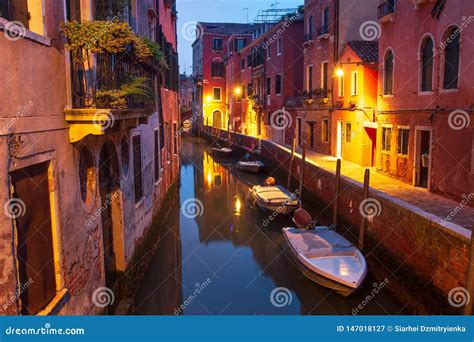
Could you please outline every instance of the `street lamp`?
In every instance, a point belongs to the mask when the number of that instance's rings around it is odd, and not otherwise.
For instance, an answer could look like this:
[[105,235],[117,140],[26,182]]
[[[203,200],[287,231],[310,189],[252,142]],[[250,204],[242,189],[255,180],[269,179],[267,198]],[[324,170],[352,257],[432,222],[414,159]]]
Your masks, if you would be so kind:
[[342,77],[344,76],[344,72],[342,68],[337,68],[335,72],[336,76],[338,77]]
[[240,96],[242,93],[242,88],[240,87],[235,87],[234,90],[234,94],[238,96]]
[[206,101],[207,103],[211,103],[212,101],[212,96],[208,95],[207,97],[206,95]]

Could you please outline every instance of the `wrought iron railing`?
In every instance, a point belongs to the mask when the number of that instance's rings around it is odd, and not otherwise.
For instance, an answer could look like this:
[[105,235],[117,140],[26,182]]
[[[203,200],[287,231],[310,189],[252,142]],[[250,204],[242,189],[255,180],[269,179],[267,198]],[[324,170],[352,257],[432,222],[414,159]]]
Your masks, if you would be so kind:
[[329,97],[330,91],[330,90],[322,88],[318,88],[310,91],[305,92],[306,97],[310,99],[327,98]]
[[76,61],[73,62],[72,78],[73,86],[73,104],[75,108],[111,108],[109,103],[97,99],[96,95],[97,91],[116,91],[121,89],[135,79],[141,78],[143,82],[140,87],[145,90],[147,94],[137,94],[125,95],[126,105],[126,109],[151,109],[155,107],[155,103],[157,66],[152,63],[148,64],[143,62],[139,62],[126,53],[121,53],[117,54],[97,54],[96,56],[93,70],[88,71],[88,64]]
[[304,39],[304,43],[312,41],[314,38],[314,32],[309,32],[305,34]]
[[328,25],[324,25],[320,27],[317,30],[317,36],[319,37],[321,36],[329,33],[329,29]]

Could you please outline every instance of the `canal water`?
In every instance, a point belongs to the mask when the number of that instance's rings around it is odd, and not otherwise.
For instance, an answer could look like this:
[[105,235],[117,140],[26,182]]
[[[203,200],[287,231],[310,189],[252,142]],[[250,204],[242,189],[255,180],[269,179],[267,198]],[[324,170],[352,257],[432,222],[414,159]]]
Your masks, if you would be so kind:
[[[179,198],[173,207],[170,217],[161,232],[161,241],[135,297],[135,314],[142,315],[324,315],[344,314],[379,315],[401,313],[399,307],[386,289],[368,275],[362,289],[349,297],[345,298],[326,288],[312,282],[301,274],[285,250],[284,238],[281,232],[281,227],[292,226],[289,217],[274,217],[252,206],[247,199],[251,186],[259,183],[274,170],[267,170],[268,174],[257,176],[238,171],[233,163],[220,163],[207,153],[205,140],[187,137],[183,141],[180,192]],[[323,211],[306,198],[303,205],[313,213]],[[283,185],[285,180],[276,178]],[[326,223],[323,216],[321,222]]]

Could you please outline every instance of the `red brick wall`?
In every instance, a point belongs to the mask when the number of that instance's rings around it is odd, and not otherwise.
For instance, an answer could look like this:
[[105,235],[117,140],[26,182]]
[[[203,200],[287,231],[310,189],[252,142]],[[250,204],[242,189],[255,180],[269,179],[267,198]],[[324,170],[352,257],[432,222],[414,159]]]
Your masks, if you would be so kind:
[[[376,199],[381,205],[380,215],[369,221],[366,236],[364,253],[371,273],[376,279],[390,279],[389,289],[410,312],[422,314],[461,313],[449,305],[447,298],[450,290],[459,286],[466,286],[466,280],[468,261],[468,232],[456,232],[442,226],[426,214],[417,212],[417,209],[402,203],[376,190],[370,190],[370,198]],[[363,199],[362,185],[342,176],[339,200],[339,231],[356,244],[361,217],[359,207]],[[314,196],[331,211],[335,193],[335,174],[306,163],[304,188]],[[279,164],[283,169],[288,170],[290,156],[289,152],[268,141],[261,141],[262,156],[270,163],[273,171]],[[258,145],[258,139],[239,135],[232,135],[232,140],[246,146]],[[293,176],[299,178],[299,162],[294,162]]]

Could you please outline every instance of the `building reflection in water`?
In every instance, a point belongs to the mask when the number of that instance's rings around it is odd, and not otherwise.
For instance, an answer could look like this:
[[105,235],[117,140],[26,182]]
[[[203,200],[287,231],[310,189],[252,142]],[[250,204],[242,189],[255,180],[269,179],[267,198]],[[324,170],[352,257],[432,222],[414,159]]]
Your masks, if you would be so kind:
[[[345,298],[313,283],[302,275],[284,251],[284,243],[280,228],[291,225],[290,217],[280,217],[264,227],[263,223],[270,215],[252,206],[247,199],[252,185],[261,183],[265,175],[257,176],[236,171],[233,164],[221,164],[205,151],[205,144],[195,139],[183,139],[180,197],[180,203],[193,197],[203,203],[203,214],[195,218],[190,218],[174,212],[167,224],[173,228],[165,238],[161,248],[154,257],[141,290],[140,298],[144,304],[138,312],[144,314],[172,313],[170,309],[172,305],[178,306],[185,304],[181,314],[191,315],[200,314],[349,314],[371,291],[372,280],[368,280],[369,286],[359,294]],[[397,312],[398,308],[386,293],[381,293],[374,302],[368,304],[363,314],[385,314],[389,312]],[[276,287],[285,287],[292,292],[292,301],[285,307],[276,307],[271,304],[269,295]],[[196,284],[202,284],[208,279],[213,281],[196,296]],[[154,293],[147,297],[146,290]],[[153,292],[153,286],[159,288]],[[383,303],[383,308],[378,303]]]

